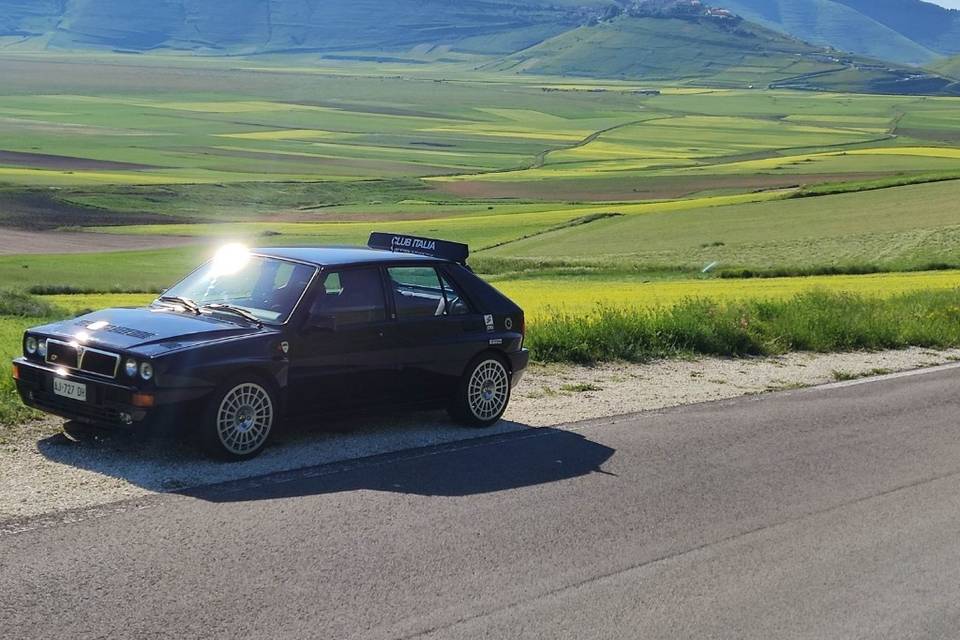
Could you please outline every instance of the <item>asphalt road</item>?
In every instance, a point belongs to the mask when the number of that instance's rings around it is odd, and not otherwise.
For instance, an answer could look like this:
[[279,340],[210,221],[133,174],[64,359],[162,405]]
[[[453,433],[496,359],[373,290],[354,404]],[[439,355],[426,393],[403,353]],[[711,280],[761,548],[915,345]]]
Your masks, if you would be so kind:
[[0,536],[0,636],[11,638],[576,638],[812,638],[958,638],[960,630],[960,368],[861,384],[768,395],[577,425],[570,430],[542,429],[195,490],[189,495],[167,495],[56,519],[28,521]]

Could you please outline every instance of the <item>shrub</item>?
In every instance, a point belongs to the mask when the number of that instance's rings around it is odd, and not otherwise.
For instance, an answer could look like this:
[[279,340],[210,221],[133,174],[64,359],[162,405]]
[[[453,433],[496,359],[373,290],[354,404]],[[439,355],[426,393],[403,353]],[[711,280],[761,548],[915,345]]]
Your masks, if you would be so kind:
[[5,289],[0,291],[0,316],[35,317],[50,317],[63,314],[62,310],[47,302],[20,291]]
[[34,295],[64,295],[85,294],[132,293],[130,294],[145,293],[149,294],[159,292],[160,287],[124,287],[118,286],[103,288],[105,287],[78,287],[70,285],[61,285],[54,284],[50,285],[35,285],[28,288],[27,292]]

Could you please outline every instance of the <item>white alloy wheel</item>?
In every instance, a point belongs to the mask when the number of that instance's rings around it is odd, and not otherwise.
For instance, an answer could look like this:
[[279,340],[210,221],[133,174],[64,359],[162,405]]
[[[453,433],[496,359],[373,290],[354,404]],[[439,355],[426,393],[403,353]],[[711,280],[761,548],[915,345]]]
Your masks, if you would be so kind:
[[225,394],[216,414],[217,435],[222,446],[229,453],[235,456],[244,456],[254,453],[266,442],[274,422],[274,408],[272,399],[266,389],[258,384],[250,382],[245,382],[235,386]]
[[475,418],[481,421],[489,421],[502,414],[509,399],[510,382],[507,370],[499,360],[491,358],[480,362],[473,371],[468,382],[467,391],[467,400],[469,409]]

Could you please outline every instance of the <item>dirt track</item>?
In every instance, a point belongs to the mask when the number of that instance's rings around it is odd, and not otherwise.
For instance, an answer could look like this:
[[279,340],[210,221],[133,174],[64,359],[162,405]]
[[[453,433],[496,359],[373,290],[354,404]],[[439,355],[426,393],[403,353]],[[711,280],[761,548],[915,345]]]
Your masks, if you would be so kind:
[[0,255],[82,253],[147,249],[170,248],[203,242],[199,238],[171,236],[143,236],[93,233],[46,231],[42,232],[28,231],[0,227]]
[[433,183],[435,190],[465,198],[495,199],[508,198],[527,200],[543,199],[557,201],[592,202],[662,200],[682,198],[705,192],[723,190],[747,191],[773,189],[820,183],[830,181],[851,181],[877,179],[889,176],[889,172],[864,172],[844,174],[807,174],[732,176],[713,175],[674,176],[630,179],[625,177],[529,181],[488,181],[480,179]]

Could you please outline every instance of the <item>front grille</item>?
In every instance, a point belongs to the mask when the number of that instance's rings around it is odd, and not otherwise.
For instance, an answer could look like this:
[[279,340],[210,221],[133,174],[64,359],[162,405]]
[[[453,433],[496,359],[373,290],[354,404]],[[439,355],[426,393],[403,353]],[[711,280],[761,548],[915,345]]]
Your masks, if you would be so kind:
[[89,349],[85,349],[81,357],[80,368],[84,371],[111,378],[115,376],[119,359],[119,355]]
[[103,423],[113,423],[120,422],[120,413],[117,409],[99,406],[92,404],[66,399],[44,391],[35,390],[30,392],[32,400],[40,407],[55,413],[65,414],[71,418]]
[[108,378],[115,378],[119,367],[120,355],[92,348],[50,339],[47,343],[47,354],[46,361],[50,364],[77,370]]
[[49,364],[75,369],[79,368],[77,348],[69,344],[52,340],[47,340],[47,354],[46,359]]

